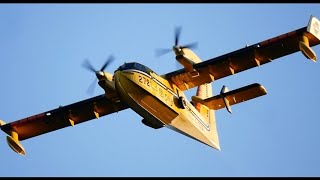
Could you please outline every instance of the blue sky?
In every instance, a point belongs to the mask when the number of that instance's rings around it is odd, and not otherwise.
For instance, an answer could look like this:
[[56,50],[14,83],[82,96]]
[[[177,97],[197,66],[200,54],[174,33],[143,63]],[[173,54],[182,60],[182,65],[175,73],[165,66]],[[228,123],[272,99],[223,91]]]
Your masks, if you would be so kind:
[[[224,84],[232,90],[256,82],[262,84],[267,90],[267,95],[232,107],[233,115],[223,109],[216,112],[221,151],[216,150],[166,128],[155,130],[143,125],[140,116],[130,109],[71,127],[66,128],[23,141],[27,156],[21,156],[13,152],[7,145],[4,132],[0,136],[0,157],[1,167],[0,176],[5,177],[71,176],[82,177],[106,177],[131,176],[173,177],[258,176],[319,176],[320,126],[318,105],[320,88],[319,82],[320,72],[319,64],[306,59],[301,53],[297,52],[268,64],[213,82],[213,89],[216,95]],[[320,4],[0,4],[0,81],[1,85],[0,102],[0,119],[10,122],[101,94],[103,90],[97,86],[92,96],[85,92],[96,76],[81,66],[85,58],[89,59],[96,68],[100,68],[111,53],[117,59],[105,70],[112,72],[125,62],[136,61],[146,65],[159,74],[164,74],[177,68],[173,52],[158,58],[154,56],[155,48],[171,48],[174,42],[173,31],[175,26],[182,25],[181,44],[198,42],[198,48],[194,51],[204,60],[209,59],[273,37],[306,26],[311,15],[320,18]],[[320,56],[320,49],[317,45],[313,50]],[[196,91],[190,90],[185,93],[190,97]]]

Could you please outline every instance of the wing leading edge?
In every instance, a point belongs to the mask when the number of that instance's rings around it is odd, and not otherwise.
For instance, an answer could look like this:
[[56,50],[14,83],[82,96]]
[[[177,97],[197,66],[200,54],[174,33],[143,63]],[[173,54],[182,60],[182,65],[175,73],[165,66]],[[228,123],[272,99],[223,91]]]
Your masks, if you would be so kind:
[[165,74],[163,77],[174,82],[181,90],[186,90],[203,84],[208,83],[239,72],[271,62],[278,58],[300,51],[308,58],[316,62],[316,57],[314,51],[309,47],[317,45],[320,43],[320,34],[319,29],[320,21],[311,15],[311,17],[308,26],[296,30],[255,44],[229,53],[193,65],[193,67],[199,74],[198,76],[194,76],[188,72],[182,69]]

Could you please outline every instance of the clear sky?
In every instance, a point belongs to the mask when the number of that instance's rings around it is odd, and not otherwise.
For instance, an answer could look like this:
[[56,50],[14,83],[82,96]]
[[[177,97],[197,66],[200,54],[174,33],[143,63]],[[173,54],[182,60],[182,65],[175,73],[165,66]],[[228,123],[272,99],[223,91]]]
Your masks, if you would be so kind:
[[[156,177],[179,176],[185,177],[232,176],[320,176],[320,146],[319,91],[320,65],[305,58],[302,53],[298,52],[262,66],[213,82],[213,89],[216,95],[224,84],[231,90],[257,82],[263,85],[267,90],[267,95],[232,107],[233,115],[223,109],[216,112],[221,151],[215,150],[194,140],[166,128],[155,130],[143,125],[140,116],[130,109],[71,127],[66,128],[23,141],[27,156],[21,156],[13,152],[7,145],[4,133],[0,133],[0,176],[10,177],[17,176],[47,176],[51,177],[72,176],[80,177],[93,176],[152,176]],[[179,25],[183,27],[180,42],[185,44],[197,41],[199,46],[195,51],[201,59],[206,60],[279,35],[306,26],[311,15],[320,18],[320,4],[0,4],[0,119],[10,122],[92,97],[103,93],[102,89],[96,86],[93,96],[85,92],[96,76],[81,66],[85,58],[89,59],[96,68],[100,68],[111,53],[117,59],[105,70],[112,72],[125,62],[136,61],[146,65],[160,75],[177,69],[174,54],[170,53],[160,57],[155,57],[155,48],[171,48],[174,43],[174,27]],[[314,51],[320,56],[320,46],[314,46]],[[190,97],[196,92],[190,89],[186,94]]]

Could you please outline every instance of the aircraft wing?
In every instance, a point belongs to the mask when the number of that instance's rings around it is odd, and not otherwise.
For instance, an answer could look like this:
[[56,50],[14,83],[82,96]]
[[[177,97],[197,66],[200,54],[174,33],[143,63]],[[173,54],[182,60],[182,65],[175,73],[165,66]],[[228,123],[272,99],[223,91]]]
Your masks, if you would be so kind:
[[23,140],[56,130],[70,126],[73,126],[77,124],[119,111],[128,108],[128,106],[120,101],[116,102],[110,100],[105,97],[105,94],[103,94],[98,96],[91,98],[78,102],[65,106],[60,106],[59,108],[48,111],[35,115],[28,117],[0,126],[1,130],[10,135],[12,131],[16,132],[18,135],[18,140]]
[[267,63],[271,62],[276,59],[299,51],[302,51],[305,56],[314,61],[316,61],[316,55],[310,47],[320,44],[320,21],[311,15],[311,17],[308,26],[281,35],[255,44],[205,61],[193,65],[193,69],[197,72],[188,72],[184,69],[177,70],[164,75],[163,77],[173,82],[182,90],[187,90],[194,87],[220,79],[224,77],[238,73],[251,68],[260,66]]

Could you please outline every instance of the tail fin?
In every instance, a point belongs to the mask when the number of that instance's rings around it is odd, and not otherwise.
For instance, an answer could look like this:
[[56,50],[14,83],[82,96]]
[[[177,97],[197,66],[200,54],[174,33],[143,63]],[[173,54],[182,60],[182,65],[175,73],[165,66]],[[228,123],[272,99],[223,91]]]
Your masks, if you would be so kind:
[[[166,126],[171,129],[187,136],[201,142],[218,150],[220,150],[220,146],[219,141],[217,130],[214,110],[210,109],[202,103],[192,101],[195,108],[199,113],[197,113],[197,123],[200,123],[198,127],[194,122],[186,118],[188,120],[179,119],[180,116],[175,120],[171,122],[170,126]],[[187,48],[183,48],[179,53],[176,53],[176,58],[179,63],[183,65],[185,69],[193,78],[193,73],[197,74],[198,72],[194,71],[193,66],[195,64],[202,62],[200,58],[191,50]],[[199,99],[206,99],[213,96],[211,83],[198,86],[197,92],[195,97]],[[199,115],[202,115],[201,119],[198,119]]]
[[[220,147],[218,135],[217,128],[216,124],[215,111],[202,104],[197,102],[198,103],[194,103],[194,105],[195,107],[202,116],[206,123],[210,125],[210,131],[207,138],[216,146],[216,147],[213,148],[220,150]],[[211,83],[207,83],[209,84],[205,84],[198,86],[196,94],[196,96],[202,99],[205,99],[213,96]]]

